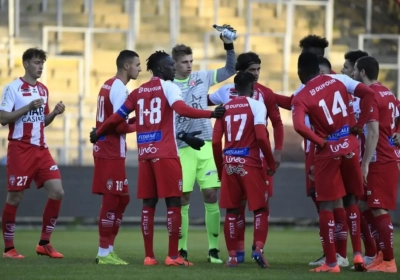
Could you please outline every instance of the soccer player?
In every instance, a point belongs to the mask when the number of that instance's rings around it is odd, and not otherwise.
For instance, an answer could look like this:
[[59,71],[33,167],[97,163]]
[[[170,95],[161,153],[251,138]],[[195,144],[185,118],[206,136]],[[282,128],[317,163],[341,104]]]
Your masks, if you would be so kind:
[[96,142],[99,137],[121,124],[131,112],[136,111],[136,122],[139,166],[137,198],[143,199],[142,218],[141,225],[145,248],[145,265],[154,265],[158,264],[153,251],[154,219],[155,209],[159,198],[165,198],[167,209],[167,226],[169,237],[169,246],[168,255],[165,261],[166,266],[194,265],[181,257],[178,252],[178,244],[180,235],[181,219],[182,173],[176,142],[176,133],[174,125],[175,119],[175,113],[191,118],[213,118],[222,117],[225,111],[225,107],[219,106],[214,111],[194,109],[186,105],[182,99],[180,89],[172,82],[175,75],[174,61],[168,54],[162,51],[157,51],[150,56],[147,61],[147,70],[152,72],[153,76],[151,80],[143,84],[129,95],[124,104],[95,131],[91,133],[91,142]]
[[[220,186],[218,180],[212,152],[212,125],[210,120],[204,119],[192,119],[178,114],[176,121],[177,141],[180,159],[182,163],[183,181],[182,212],[182,230],[179,242],[180,254],[184,259],[188,260],[188,250],[187,246],[189,222],[190,195],[193,190],[195,182],[197,182],[203,195],[205,210],[205,219],[209,248],[208,257],[208,261],[215,264],[222,263],[218,254],[218,248],[220,229],[220,213],[217,196],[217,191]],[[183,45],[176,45],[172,51],[172,56],[175,62],[176,72],[176,78],[173,82],[182,90],[182,97],[186,104],[194,108],[203,110],[207,110],[207,98],[210,87],[227,79],[235,74],[235,55],[233,41],[229,40],[221,35],[220,37],[224,44],[224,48],[227,54],[225,67],[214,70],[192,72],[193,56],[192,50],[189,46]]]
[[[315,196],[319,204],[319,219],[321,240],[326,258],[324,264],[312,270],[314,272],[340,272],[336,257],[334,237],[335,224],[333,211],[337,202],[343,198],[346,203],[346,212],[350,213],[348,219],[351,226],[351,239],[353,247],[353,262],[357,271],[365,271],[364,261],[361,255],[360,225],[360,216],[355,197],[363,194],[363,190],[359,160],[356,155],[359,144],[357,139],[352,133],[360,133],[367,120],[369,111],[372,107],[373,99],[373,91],[364,85],[353,80],[344,75],[319,75],[319,68],[318,57],[311,53],[301,53],[298,62],[298,72],[300,80],[306,86],[292,99],[293,122],[295,130],[306,139],[315,143],[316,147],[314,153],[314,170]],[[350,128],[349,107],[348,93],[353,94],[363,99],[360,117],[356,125]],[[308,115],[313,131],[305,123],[305,115]]]
[[[239,54],[235,67],[237,71],[245,71],[253,74],[255,78],[254,91],[252,98],[260,101],[264,103],[267,109],[267,116],[271,121],[273,126],[275,147],[274,150],[274,158],[278,168],[281,161],[281,153],[283,145],[284,133],[283,124],[280,115],[279,109],[277,106],[274,93],[271,89],[266,87],[258,82],[260,72],[261,60],[257,54],[252,52]],[[237,238],[238,242],[237,253],[237,261],[240,263],[244,262],[245,249],[244,245],[245,229],[245,211],[246,203],[245,200],[240,209],[238,219]],[[209,103],[217,105],[226,103],[231,99],[237,97],[238,95],[234,84],[228,84],[223,86],[217,91],[209,95]],[[267,184],[269,197],[273,197],[273,178],[266,175],[268,183]],[[269,208],[267,204],[267,210],[269,216]],[[267,164],[263,165],[267,168]],[[266,159],[261,155],[264,160]]]
[[367,266],[368,272],[383,272],[396,273],[397,269],[394,257],[393,247],[394,239],[393,227],[388,210],[396,210],[397,186],[399,175],[399,168],[398,163],[400,156],[400,152],[399,148],[395,146],[392,136],[398,137],[400,134],[395,134],[396,130],[395,120],[399,113],[396,105],[397,101],[392,92],[377,81],[379,72],[379,65],[375,58],[367,56],[358,59],[355,65],[353,74],[355,79],[370,87],[375,93],[375,101],[370,113],[366,133],[366,147],[361,165],[364,180],[367,190],[367,203],[373,214],[373,224],[378,236],[381,250],[372,263]]
[[[220,207],[226,209],[224,228],[225,240],[229,255],[226,265],[231,267],[238,265],[237,256],[237,221],[243,197],[248,198],[249,210],[254,212],[254,243],[255,247],[252,256],[261,268],[267,268],[268,264],[263,254],[263,249],[267,236],[268,213],[267,208],[268,195],[262,160],[260,156],[260,148],[268,164],[268,175],[272,176],[276,168],[266,128],[266,119],[267,111],[265,106],[262,102],[252,99],[256,80],[252,73],[241,71],[234,77],[235,88],[239,96],[225,104],[226,112],[224,118],[216,121],[212,142],[214,156],[219,178],[221,178],[221,194]],[[225,147],[222,151],[222,138],[225,134]]]
[[14,247],[14,234],[17,209],[23,197],[24,191],[29,188],[33,180],[38,189],[43,187],[47,192],[48,198],[43,214],[43,220],[42,231],[39,243],[36,247],[37,254],[48,256],[52,258],[63,258],[62,254],[56,251],[50,243],[50,238],[56,224],[59,213],[64,192],[62,185],[60,172],[48,149],[44,134],[44,128],[50,124],[59,115],[65,111],[65,107],[62,101],[58,102],[53,111],[49,111],[49,92],[46,86],[37,81],[41,76],[47,56],[44,51],[36,48],[29,48],[23,54],[22,59],[25,72],[24,76],[15,80],[6,86],[3,93],[0,108],[0,124],[9,126],[7,161],[7,177],[8,181],[6,202],[2,216],[2,229],[5,248],[3,258],[24,258],[24,256],[18,253]]
[[[129,264],[118,257],[114,250],[114,241],[118,232],[125,210],[130,200],[128,185],[125,169],[126,148],[125,133],[133,132],[135,128],[133,124],[122,123],[127,125],[120,130],[109,133],[101,138],[97,142],[93,147],[94,169],[92,193],[102,195],[102,201],[99,219],[99,248],[96,260],[97,264]],[[123,105],[129,92],[125,85],[132,79],[136,79],[141,71],[139,56],[136,52],[128,50],[123,50],[118,56],[116,60],[117,72],[115,76],[105,82],[100,90],[97,101],[96,128],[98,129],[102,124],[106,120]]]

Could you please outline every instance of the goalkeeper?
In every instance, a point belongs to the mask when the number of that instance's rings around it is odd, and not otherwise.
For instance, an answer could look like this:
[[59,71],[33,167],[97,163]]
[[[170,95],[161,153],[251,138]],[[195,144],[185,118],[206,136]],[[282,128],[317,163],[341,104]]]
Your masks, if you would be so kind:
[[[182,116],[177,116],[176,121],[176,128],[179,152],[183,175],[183,190],[181,214],[182,214],[182,220],[181,237],[179,241],[180,255],[187,260],[188,256],[187,244],[188,236],[190,196],[196,180],[200,188],[203,196],[205,208],[205,217],[209,247],[208,258],[209,262],[218,264],[223,262],[219,257],[219,252],[218,248],[220,229],[220,213],[217,196],[217,191],[220,186],[214,161],[211,141],[212,139],[212,122],[208,119],[192,119]],[[185,45],[180,44],[175,46],[172,51],[172,56],[175,62],[176,72],[174,83],[182,90],[182,97],[186,104],[194,108],[206,110],[208,106],[208,92],[210,87],[226,80],[235,74],[235,67],[236,59],[234,50],[233,41],[221,35],[220,37],[223,42],[223,46],[227,53],[225,66],[216,70],[198,71],[192,72],[193,60],[193,53],[191,48]],[[225,25],[230,31],[234,31],[231,26]]]

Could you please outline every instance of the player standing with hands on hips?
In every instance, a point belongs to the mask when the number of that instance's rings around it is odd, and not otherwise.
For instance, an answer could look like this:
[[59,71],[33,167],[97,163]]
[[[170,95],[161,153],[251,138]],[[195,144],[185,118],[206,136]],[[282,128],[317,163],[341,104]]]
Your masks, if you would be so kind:
[[56,251],[50,243],[50,238],[56,224],[59,213],[64,192],[58,167],[51,155],[45,141],[44,128],[53,122],[56,116],[61,114],[65,111],[65,107],[61,100],[51,113],[49,109],[49,93],[46,86],[37,81],[41,76],[47,56],[44,51],[36,48],[30,48],[24,52],[22,57],[25,73],[23,77],[15,80],[6,86],[3,93],[0,108],[0,124],[9,126],[7,161],[7,168],[8,192],[2,216],[2,229],[5,248],[3,258],[24,258],[24,256],[18,253],[14,247],[14,237],[16,214],[19,205],[22,200],[24,191],[29,188],[32,181],[34,181],[38,189],[43,187],[47,191],[48,199],[43,214],[43,220],[41,237],[36,249],[37,255],[44,255],[54,258],[63,258],[62,254]]
[[[213,157],[211,141],[212,139],[212,125],[210,120],[206,119],[193,119],[179,115],[176,118],[176,128],[180,160],[182,161],[183,183],[182,210],[182,230],[179,242],[180,254],[184,259],[188,258],[187,244],[188,236],[190,195],[196,180],[199,185],[202,192],[205,205],[205,218],[209,247],[208,260],[212,263],[222,263],[218,255],[218,248],[220,229],[220,213],[217,196],[217,191],[220,186]],[[190,106],[197,109],[206,110],[208,106],[208,92],[211,86],[224,81],[235,74],[235,65],[236,59],[234,50],[233,41],[236,37],[235,30],[228,25],[214,28],[222,31],[220,37],[224,44],[224,48],[227,52],[226,63],[224,67],[214,70],[192,72],[193,60],[192,49],[185,45],[176,45],[172,51],[172,56],[174,60],[177,73],[174,82],[182,91],[182,97],[185,103]],[[230,38],[223,36],[224,34]]]

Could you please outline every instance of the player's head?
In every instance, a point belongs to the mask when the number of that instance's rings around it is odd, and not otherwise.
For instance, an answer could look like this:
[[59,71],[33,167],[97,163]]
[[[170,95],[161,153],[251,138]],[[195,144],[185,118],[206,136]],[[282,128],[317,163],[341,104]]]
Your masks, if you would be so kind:
[[150,56],[147,60],[147,71],[148,71],[152,72],[153,76],[159,77],[160,78],[164,80],[168,80],[173,81],[174,79],[176,70],[174,64],[175,64],[171,56],[163,51],[157,51],[151,55]]
[[116,63],[118,71],[123,71],[127,73],[128,79],[128,80],[133,79],[137,79],[138,76],[141,71],[141,69],[139,57],[137,53],[133,51],[129,50],[122,50],[116,59]]
[[355,64],[353,74],[353,78],[356,80],[364,83],[369,82],[375,81],[378,79],[379,71],[379,64],[376,59],[370,56],[366,56],[358,59]]
[[305,37],[299,42],[299,43],[302,53],[305,52],[310,52],[315,54],[318,56],[324,56],[325,52],[325,48],[329,47],[329,43],[326,38],[321,37],[316,35],[309,35]]
[[255,76],[251,73],[247,71],[239,71],[234,78],[234,82],[236,91],[237,91],[239,96],[252,96],[254,91],[254,84],[256,81]]
[[47,56],[46,52],[40,49],[36,48],[29,48],[23,53],[22,57],[23,65],[27,75],[28,75],[33,79],[38,79],[42,76],[43,66],[47,58]]
[[177,44],[172,50],[172,57],[175,62],[175,67],[179,78],[185,78],[189,76],[191,74],[192,70],[193,58],[193,54],[192,49],[188,46],[181,44]]
[[320,74],[330,74],[331,72],[331,64],[329,60],[321,56],[318,57],[319,63]]
[[313,53],[309,52],[304,52],[306,53],[301,53],[298,59],[298,74],[299,78],[303,84],[305,84],[310,80],[316,76],[319,75],[320,70],[319,67],[319,60],[317,55]]
[[346,75],[350,77],[352,77],[353,72],[355,64],[358,59],[362,57],[368,56],[368,53],[360,50],[355,50],[357,51],[351,51],[347,52],[344,56],[345,61],[343,67],[341,71],[341,73]]
[[239,55],[237,58],[236,66],[235,67],[236,71],[244,71],[249,72],[253,74],[255,78],[255,81],[258,81],[259,77],[260,71],[261,60],[257,54],[253,52],[247,52]]

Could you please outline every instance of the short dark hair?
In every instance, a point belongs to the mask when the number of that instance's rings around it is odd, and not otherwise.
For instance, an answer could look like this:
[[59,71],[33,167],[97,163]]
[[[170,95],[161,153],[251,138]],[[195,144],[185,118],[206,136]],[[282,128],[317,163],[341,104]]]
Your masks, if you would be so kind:
[[356,66],[359,71],[363,70],[365,71],[365,75],[367,76],[369,80],[376,80],[378,79],[379,71],[379,64],[377,60],[373,57],[369,56],[365,56],[360,58],[356,61]]
[[41,49],[37,48],[29,48],[23,53],[22,58],[23,61],[27,61],[32,59],[34,58],[38,58],[45,61],[47,60],[47,56],[46,52]]
[[307,52],[303,53],[301,53],[298,59],[298,69],[299,69],[306,75],[310,75],[317,74],[320,72],[319,67],[319,61],[318,56],[313,53]]
[[237,61],[235,67],[236,71],[245,71],[250,65],[255,64],[261,64],[261,60],[257,54],[253,52],[248,52],[240,54],[237,58]]
[[326,38],[321,37],[316,35],[309,35],[305,37],[299,42],[299,44],[300,48],[304,49],[315,48],[325,49],[326,48],[329,46],[329,43]]
[[255,76],[252,73],[244,71],[239,71],[234,78],[234,81],[235,87],[238,91],[242,90],[246,90],[249,85],[254,83],[256,79],[255,80]]
[[123,68],[124,64],[130,59],[132,59],[135,57],[139,57],[139,56],[136,52],[129,50],[124,50],[120,52],[116,60],[116,64],[118,69],[119,69]]
[[330,61],[327,58],[319,56],[318,58],[319,62],[319,65],[323,65],[327,67],[331,70],[332,68]]
[[345,60],[347,60],[352,64],[353,68],[356,62],[359,58],[368,56],[370,55],[366,52],[359,50],[355,50],[357,51],[348,51],[344,56]]
[[163,51],[157,51],[152,54],[151,54],[147,60],[147,71],[150,71],[154,73],[154,70],[159,66],[159,62],[166,57],[167,57],[170,55]]
[[176,61],[181,57],[187,55],[192,55],[193,53],[192,48],[183,44],[177,44],[172,50],[172,57],[174,61]]

